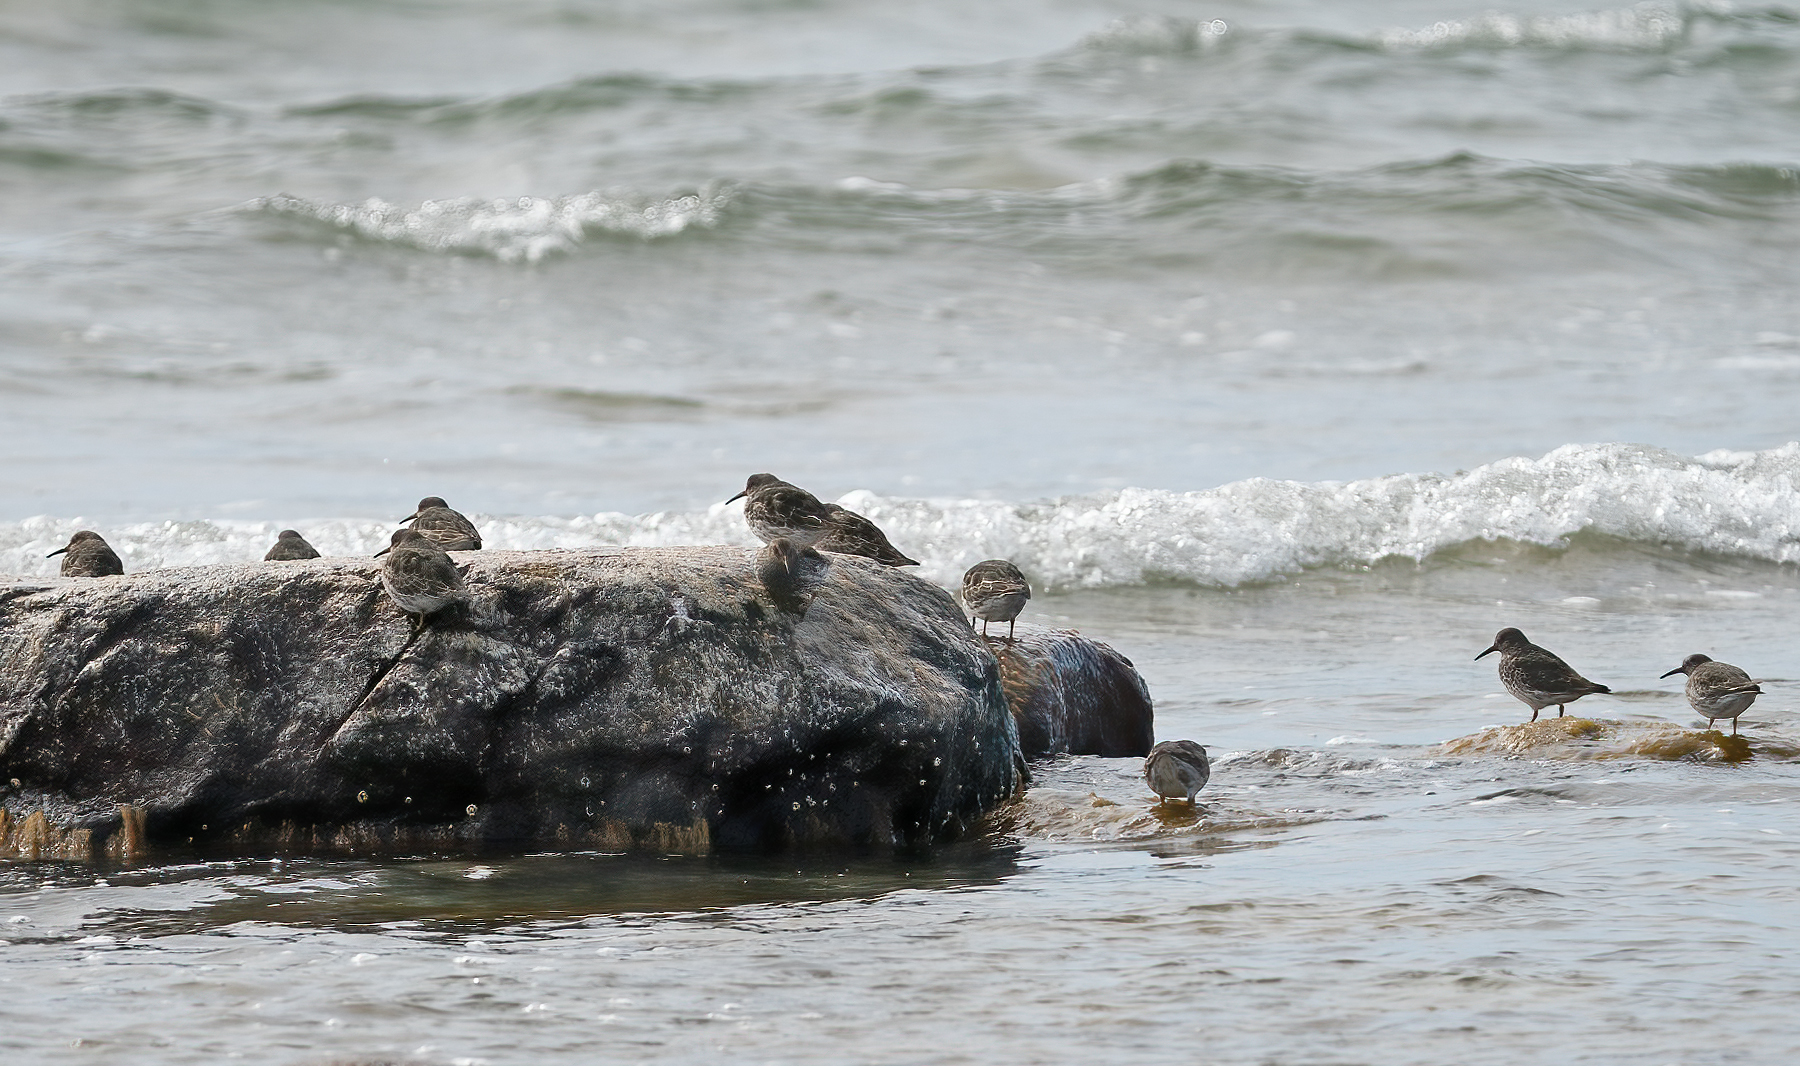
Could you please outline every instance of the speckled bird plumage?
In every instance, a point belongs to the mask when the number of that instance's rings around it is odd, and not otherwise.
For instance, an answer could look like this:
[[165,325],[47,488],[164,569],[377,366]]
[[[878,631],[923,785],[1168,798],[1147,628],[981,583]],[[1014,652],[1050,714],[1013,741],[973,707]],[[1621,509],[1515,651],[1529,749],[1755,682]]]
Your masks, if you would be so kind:
[[836,504],[823,503],[826,513],[824,534],[813,544],[818,550],[866,557],[890,566],[908,566],[919,565],[918,561],[908,557],[893,546],[882,530],[866,517]]
[[46,557],[53,557],[60,554],[64,556],[60,566],[61,575],[67,577],[94,577],[122,575],[124,571],[122,561],[99,534],[89,529],[75,532],[65,547],[49,553]]
[[766,544],[780,538],[788,539],[797,547],[813,547],[827,533],[830,510],[809,492],[767,473],[758,473],[748,479],[744,490],[725,502],[745,499],[744,517],[752,532]]
[[427,497],[420,501],[415,513],[402,521],[410,523],[410,528],[427,537],[445,551],[478,550],[482,548],[482,539],[476,527],[462,514],[450,508],[441,497]]
[[276,542],[264,556],[264,561],[280,561],[303,560],[319,558],[320,554],[297,530],[281,530]]
[[380,576],[381,583],[390,597],[403,612],[417,616],[421,624],[430,615],[467,599],[461,572],[446,552],[426,536],[411,529],[401,529],[394,533],[389,547],[377,555],[385,555]]
[[1546,706],[1557,705],[1561,717],[1567,704],[1588,694],[1611,692],[1610,688],[1587,680],[1554,653],[1532,643],[1517,628],[1506,628],[1497,633],[1492,646],[1478,655],[1476,660],[1496,651],[1502,654],[1497,674],[1507,691],[1533,709],[1531,721],[1537,721],[1538,713]]
[[1755,701],[1762,691],[1757,683],[1741,668],[1713,660],[1704,654],[1696,653],[1687,657],[1679,667],[1664,674],[1663,679],[1680,672],[1687,675],[1685,694],[1693,709],[1708,720],[1709,728],[1716,719],[1730,719],[1733,724],[1733,734],[1737,732],[1737,720]]
[[1158,742],[1151,750],[1144,764],[1144,778],[1161,801],[1169,799],[1184,799],[1190,805],[1194,803],[1196,795],[1210,779],[1210,763],[1204,746],[1188,740]]
[[963,602],[974,618],[983,621],[982,632],[985,637],[988,622],[1008,621],[1010,640],[1016,619],[1031,596],[1029,584],[1021,571],[1008,560],[990,559],[975,564],[965,573],[961,589]]

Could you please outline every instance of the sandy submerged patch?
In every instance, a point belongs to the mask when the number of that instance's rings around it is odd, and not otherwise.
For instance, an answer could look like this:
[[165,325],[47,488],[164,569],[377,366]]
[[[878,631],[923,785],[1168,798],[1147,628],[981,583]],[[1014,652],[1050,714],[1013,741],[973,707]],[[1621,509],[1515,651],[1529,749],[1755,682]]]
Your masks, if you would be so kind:
[[1800,761],[1800,745],[1784,740],[1710,730],[1687,729],[1664,721],[1647,719],[1607,720],[1563,716],[1515,725],[1495,727],[1439,744],[1434,752],[1443,756],[1497,755],[1546,759],[1592,760],[1637,758],[1737,764],[1754,758]]
[[1030,839],[1054,842],[1118,842],[1181,840],[1228,850],[1270,843],[1244,837],[1342,817],[1338,812],[1301,809],[1270,811],[1246,809],[1220,797],[1208,803],[1204,797],[1192,807],[1180,802],[1157,804],[1152,796],[1124,793],[1109,797],[1098,792],[1035,786],[1009,806],[1002,815],[1005,830]]

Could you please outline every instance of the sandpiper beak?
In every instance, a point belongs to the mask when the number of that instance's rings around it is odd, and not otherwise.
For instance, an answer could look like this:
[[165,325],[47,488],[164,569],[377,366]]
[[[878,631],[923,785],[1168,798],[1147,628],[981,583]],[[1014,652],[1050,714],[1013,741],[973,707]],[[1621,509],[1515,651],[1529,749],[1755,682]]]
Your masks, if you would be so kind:
[[1476,656],[1474,658],[1478,660],[1488,654],[1495,652],[1499,650],[1497,645],[1493,645]]
[[1664,679],[1676,674],[1684,673],[1684,669],[1682,667],[1678,667],[1660,676],[1659,679]]
[[64,548],[58,549],[46,555],[46,558],[50,558],[60,554],[66,553],[69,549],[65,546]]
[[747,490],[738,493],[724,502],[728,505],[730,503],[747,496]]
[[381,557],[391,551],[392,545],[388,546],[375,553],[373,557]]

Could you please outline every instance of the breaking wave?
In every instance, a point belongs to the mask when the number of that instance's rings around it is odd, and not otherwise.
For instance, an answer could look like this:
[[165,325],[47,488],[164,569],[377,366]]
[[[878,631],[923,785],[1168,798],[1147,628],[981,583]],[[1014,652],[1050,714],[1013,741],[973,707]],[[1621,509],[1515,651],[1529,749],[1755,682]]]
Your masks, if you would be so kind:
[[[890,498],[859,489],[839,501],[877,521],[906,551],[925,561],[920,575],[948,586],[980,558],[1010,557],[1043,588],[1126,586],[1170,581],[1228,587],[1261,582],[1313,568],[1361,567],[1396,558],[1422,561],[1466,543],[1504,540],[1559,548],[1577,534],[1783,563],[1800,562],[1800,442],[1763,452],[1716,452],[1693,458],[1638,444],[1567,445],[1539,458],[1511,458],[1455,474],[1405,474],[1348,482],[1302,482],[1252,479],[1194,492],[1136,489],[1028,503]],[[737,507],[714,506],[702,512],[564,517],[475,516],[491,549],[753,542]],[[142,524],[102,530],[131,569],[259,559],[273,539],[277,524],[218,520]],[[52,575],[56,563],[43,557],[84,522],[40,517],[0,526],[0,571],[26,575]],[[301,525],[303,531],[325,554],[368,556],[386,543],[391,522],[334,518]]]

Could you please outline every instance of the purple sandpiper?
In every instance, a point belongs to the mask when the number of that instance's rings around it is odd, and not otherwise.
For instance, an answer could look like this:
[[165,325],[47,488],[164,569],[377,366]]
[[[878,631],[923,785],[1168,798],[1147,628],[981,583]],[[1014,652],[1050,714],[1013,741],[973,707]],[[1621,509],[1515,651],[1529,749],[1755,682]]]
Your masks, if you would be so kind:
[[1610,693],[1609,687],[1588,681],[1555,654],[1530,642],[1520,630],[1510,627],[1500,631],[1491,646],[1475,657],[1480,658],[1497,651],[1502,655],[1497,673],[1507,691],[1533,709],[1531,721],[1536,721],[1540,710],[1549,705],[1557,705],[1562,718],[1565,705],[1590,693]]
[[411,523],[410,528],[426,536],[445,551],[477,550],[482,548],[482,540],[478,531],[464,515],[450,508],[441,497],[426,497],[420,501],[415,513],[402,521]]
[[1012,640],[1016,619],[1031,596],[1030,588],[1022,572],[1012,562],[1002,559],[990,559],[975,564],[963,575],[962,598],[972,616],[971,627],[976,619],[982,620],[982,636],[986,638],[988,622],[1009,622],[1008,642]]
[[390,597],[403,612],[416,618],[415,629],[422,627],[429,616],[447,607],[467,600],[461,573],[449,555],[428,537],[412,529],[400,529],[393,533],[389,547],[377,553],[377,557],[385,556],[380,575],[381,582]]
[[1208,782],[1210,775],[1210,764],[1205,747],[1192,741],[1178,740],[1158,743],[1151,750],[1144,763],[1144,777],[1159,797],[1158,803],[1171,799],[1184,798],[1190,806],[1194,804],[1196,795]]
[[1680,666],[1660,676],[1666,678],[1678,673],[1687,675],[1686,696],[1692,707],[1708,720],[1708,727],[1712,729],[1714,720],[1723,718],[1732,720],[1735,736],[1739,716],[1751,706],[1762,691],[1757,683],[1741,668],[1713,660],[1707,655],[1696,653],[1686,657]]
[[264,556],[264,561],[281,561],[314,559],[320,557],[320,553],[296,530],[288,529],[280,531],[277,541]]
[[69,543],[65,547],[49,553],[46,558],[64,554],[60,567],[61,575],[67,577],[94,577],[122,575],[124,570],[121,560],[98,533],[88,530],[82,530],[73,534]]

